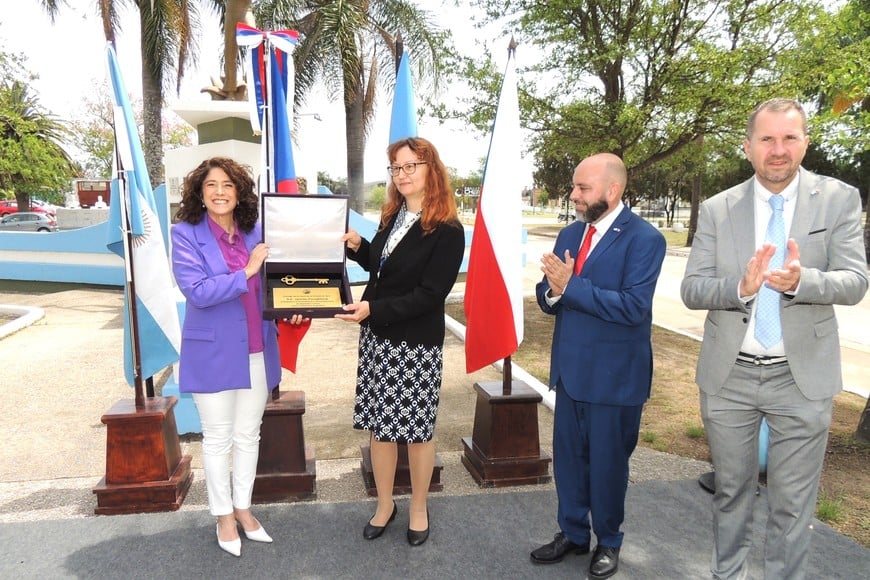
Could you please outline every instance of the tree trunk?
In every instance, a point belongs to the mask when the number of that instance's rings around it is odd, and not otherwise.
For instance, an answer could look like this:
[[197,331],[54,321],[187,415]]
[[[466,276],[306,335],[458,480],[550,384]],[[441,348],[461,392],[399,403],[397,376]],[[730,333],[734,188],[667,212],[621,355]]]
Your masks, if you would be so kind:
[[861,417],[854,437],[861,442],[870,444],[870,397],[868,399]]
[[[870,265],[870,169],[870,151],[865,151],[858,156],[859,163],[862,168],[860,174],[858,187],[865,192],[866,196],[865,210],[866,210],[864,233],[865,251],[865,259],[868,265]],[[862,110],[866,113],[870,113],[870,96],[862,100]]]
[[351,208],[361,214],[364,212],[364,156],[366,140],[363,117],[363,95],[359,91],[352,103],[345,103],[346,127],[348,187]]
[[143,152],[151,184],[155,187],[164,182],[162,143],[162,106],[163,102],[162,83],[163,79],[161,64],[153,62],[153,55],[146,53],[144,32],[150,24],[146,19],[146,10],[140,10],[140,22],[143,35],[140,45],[142,64],[143,110],[143,131],[139,134],[143,135]]
[[[698,219],[703,171],[704,163],[699,163],[697,172],[692,180],[690,214],[688,229],[687,241],[686,245],[691,248],[694,236],[697,229],[697,223]],[[694,139],[696,145],[699,149],[703,148],[704,135],[702,134]]]
[[17,205],[17,211],[21,212],[25,212],[30,211],[30,195],[27,193],[23,193],[17,190],[15,192],[15,197]]

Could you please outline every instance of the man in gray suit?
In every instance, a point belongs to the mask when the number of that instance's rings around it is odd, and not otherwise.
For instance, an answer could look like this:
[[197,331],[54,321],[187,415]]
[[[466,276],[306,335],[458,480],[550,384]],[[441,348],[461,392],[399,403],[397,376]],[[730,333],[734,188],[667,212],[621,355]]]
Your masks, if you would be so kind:
[[769,425],[767,482],[770,510],[766,529],[764,575],[767,580],[804,579],[817,493],[832,412],[832,397],[842,389],[839,340],[833,304],[856,304],[869,288],[861,224],[861,202],[856,189],[834,179],[816,175],[800,167],[809,142],[805,113],[800,104],[790,99],[773,99],[758,106],[749,119],[743,148],[756,173],[752,178],[705,201],[700,208],[698,224],[680,293],[687,308],[708,310],[696,376],[700,391],[701,411],[716,473],[713,501],[714,546],[711,572],[716,580],[747,578],[746,558],[751,544],[750,532],[758,469],[758,434],[762,417]]

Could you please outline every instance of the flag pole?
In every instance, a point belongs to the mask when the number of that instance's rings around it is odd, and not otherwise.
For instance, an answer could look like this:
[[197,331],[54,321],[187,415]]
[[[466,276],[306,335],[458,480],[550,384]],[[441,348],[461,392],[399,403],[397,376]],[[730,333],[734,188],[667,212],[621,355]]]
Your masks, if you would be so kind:
[[264,51],[263,55],[265,71],[265,82],[263,104],[264,102],[264,116],[265,124],[263,128],[265,141],[266,191],[272,191],[275,189],[273,185],[274,175],[272,148],[272,131],[273,115],[271,99],[271,86],[274,79],[272,77],[272,65],[271,42],[267,34],[263,43]]
[[[507,355],[503,360],[503,395],[510,395],[512,387],[512,368],[511,355]],[[516,48],[518,44],[515,40],[514,36],[512,34],[508,48],[508,61],[507,66],[510,66],[510,59],[515,57]]]
[[116,152],[116,161],[118,165],[119,185],[119,201],[121,205],[121,225],[124,243],[127,295],[127,305],[130,328],[130,336],[134,385],[134,399],[136,408],[142,408],[146,405],[143,389],[138,321],[132,248],[133,244],[129,213],[130,209],[129,202],[130,196],[128,180],[119,155]]
[[271,51],[271,43],[267,34],[263,41],[263,65],[265,69],[263,95],[263,122],[261,128],[263,135],[265,181],[263,191],[274,191],[275,189],[272,184],[273,178],[273,172],[270,142],[272,119],[272,108],[270,103],[271,97],[272,70],[271,63],[272,58]]

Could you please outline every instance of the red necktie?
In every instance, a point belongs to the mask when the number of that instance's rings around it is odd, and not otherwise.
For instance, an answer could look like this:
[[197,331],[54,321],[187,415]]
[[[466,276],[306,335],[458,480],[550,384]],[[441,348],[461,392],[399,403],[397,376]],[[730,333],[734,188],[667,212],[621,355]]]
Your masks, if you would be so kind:
[[575,261],[574,270],[574,275],[579,275],[590,250],[593,236],[596,230],[594,226],[590,224],[588,227],[586,235],[579,250],[578,256]]

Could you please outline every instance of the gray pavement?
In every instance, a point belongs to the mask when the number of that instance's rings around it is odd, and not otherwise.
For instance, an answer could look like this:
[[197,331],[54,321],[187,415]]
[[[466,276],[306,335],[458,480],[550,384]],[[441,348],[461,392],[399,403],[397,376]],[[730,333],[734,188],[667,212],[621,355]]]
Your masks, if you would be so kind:
[[[122,376],[122,293],[118,289],[88,288],[41,294],[0,290],[0,305],[26,307],[33,320],[5,337],[0,333],[0,390],[7,410],[0,417],[5,452],[0,468],[0,542],[7,557],[0,560],[0,578],[89,578],[226,577],[230,576],[324,578],[376,576],[384,578],[479,578],[573,577],[587,568],[588,558],[573,558],[554,566],[532,566],[527,552],[550,539],[557,529],[553,483],[494,490],[478,488],[462,465],[460,437],[471,435],[475,400],[473,383],[500,379],[494,368],[465,374],[463,341],[451,335],[446,341],[444,382],[436,441],[443,467],[444,491],[432,495],[432,539],[420,550],[411,550],[403,540],[407,502],[400,498],[400,517],[381,541],[368,543],[358,537],[372,506],[360,475],[359,450],[366,436],[350,428],[356,357],[357,327],[331,320],[317,320],[301,345],[298,375],[285,372],[282,388],[306,391],[305,434],[317,457],[317,499],[307,502],[261,506],[256,511],[277,542],[272,546],[246,544],[240,561],[219,552],[213,538],[213,520],[207,512],[198,437],[182,436],[183,453],[191,455],[195,481],[179,512],[126,516],[94,516],[95,500],[92,490],[105,471],[105,428],[99,417],[119,400],[133,397]],[[709,497],[696,483],[697,477],[711,468],[708,464],[639,448],[633,457],[622,567],[616,578],[708,578],[711,540]],[[816,521],[809,578],[863,578],[870,567],[870,552]],[[674,277],[681,277],[686,258],[676,251],[667,258],[654,309],[655,323],[690,334],[698,333],[697,313],[687,312],[673,291]],[[538,247],[549,249],[553,240],[530,240],[526,273],[527,290],[538,281]],[[760,577],[763,530],[758,527],[767,507],[762,493],[756,525],[751,577]],[[853,349],[857,367],[868,369],[870,352],[861,334],[844,338],[844,347]],[[552,414],[544,404],[539,409],[542,448],[549,452]],[[850,310],[845,329],[859,316]]]

